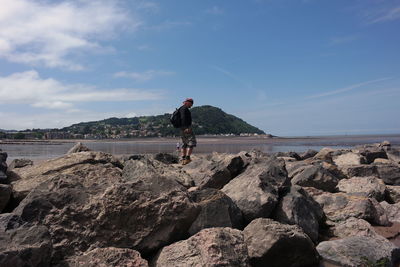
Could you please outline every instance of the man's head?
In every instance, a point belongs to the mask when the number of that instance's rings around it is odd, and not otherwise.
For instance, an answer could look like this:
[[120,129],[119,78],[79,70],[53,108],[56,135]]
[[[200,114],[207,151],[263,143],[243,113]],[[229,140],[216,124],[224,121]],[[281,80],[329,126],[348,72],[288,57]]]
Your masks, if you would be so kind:
[[192,107],[192,106],[194,102],[192,98],[188,98],[182,103],[189,108]]

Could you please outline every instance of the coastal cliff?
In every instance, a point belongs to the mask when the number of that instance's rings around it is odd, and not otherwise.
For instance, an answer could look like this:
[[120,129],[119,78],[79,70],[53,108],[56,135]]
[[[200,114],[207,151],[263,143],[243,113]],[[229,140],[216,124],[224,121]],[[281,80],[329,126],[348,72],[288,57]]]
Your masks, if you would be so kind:
[[380,144],[360,146],[349,149],[337,149],[325,148],[319,151],[310,151],[300,154],[294,152],[270,154],[254,151],[226,154],[216,153],[193,156],[193,161],[185,166],[179,165],[177,156],[172,154],[136,155],[117,157],[107,153],[91,151],[79,144],[65,156],[36,164],[26,160],[18,160],[6,166],[7,153],[0,151],[0,255],[0,266],[281,266],[319,266],[328,263],[338,266],[393,266],[400,258],[400,249],[395,244],[395,237],[399,234],[400,216],[400,149],[384,142]]

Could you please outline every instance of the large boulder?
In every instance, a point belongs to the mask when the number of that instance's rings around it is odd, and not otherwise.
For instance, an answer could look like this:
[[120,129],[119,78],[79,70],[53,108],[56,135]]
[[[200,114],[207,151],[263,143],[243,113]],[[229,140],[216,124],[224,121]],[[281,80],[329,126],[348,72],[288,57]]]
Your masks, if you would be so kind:
[[341,179],[338,185],[339,191],[347,193],[348,195],[361,196],[361,197],[374,198],[379,201],[382,201],[385,197],[386,187],[382,180],[375,177],[353,177],[349,179]]
[[366,161],[364,157],[359,154],[352,152],[347,152],[349,153],[342,154],[337,156],[333,158],[333,162],[340,168],[345,166],[354,165],[358,165],[366,163]]
[[397,164],[400,164],[400,147],[394,148],[396,147],[390,147],[386,149],[386,154],[387,152],[388,159]]
[[388,158],[386,152],[384,148],[378,144],[376,145],[369,145],[359,146],[352,150],[354,152],[360,155],[365,159],[365,163],[368,164],[373,163],[375,159],[380,158],[386,159]]
[[390,224],[386,214],[380,204],[375,199],[358,196],[354,196],[343,193],[338,193],[316,192],[317,191],[311,192],[307,190],[322,207],[329,223],[334,224],[348,219],[352,217],[363,219],[375,225],[381,225],[385,226]]
[[0,149],[0,184],[8,184],[9,182],[8,178],[7,180],[7,175],[6,175],[8,167],[6,162],[8,155],[6,152],[2,152]]
[[384,238],[376,232],[373,226],[368,222],[362,219],[352,217],[344,221],[337,223],[333,228],[333,232],[334,236],[341,238],[344,238],[354,236],[362,236],[375,238]]
[[222,154],[215,153],[210,156],[202,159],[200,163],[195,164],[191,164],[185,165],[184,170],[194,179],[195,185],[199,188],[211,188],[220,189],[222,188],[245,169],[246,163],[244,159],[245,155],[241,154],[238,155]]
[[[51,266],[50,262],[52,251],[52,245],[50,235],[48,230],[46,227],[38,225],[32,226],[24,226],[14,229],[6,227],[3,224],[0,231],[0,266],[31,266],[44,267]],[[4,222],[4,215],[0,220],[0,221]]]
[[283,197],[277,206],[275,210],[273,218],[277,221],[287,224],[293,225],[297,225],[302,228],[305,233],[315,242],[318,240],[319,226],[324,222],[325,216],[321,207],[313,198],[309,196],[307,192],[300,187],[296,186],[292,186],[290,192]]
[[82,152],[70,154],[59,158],[49,160],[33,166],[16,169],[12,170],[20,179],[12,183],[15,197],[21,200],[32,190],[42,183],[51,179],[57,175],[69,175],[82,177],[85,176],[88,183],[94,183],[110,185],[121,180],[122,166],[118,159],[110,154],[99,152]]
[[392,203],[396,203],[400,202],[400,186],[394,186],[386,185],[386,196],[389,202]]
[[0,213],[2,212],[7,205],[9,201],[12,194],[12,190],[11,186],[7,185],[0,184]]
[[66,266],[71,267],[105,267],[109,266],[116,267],[147,267],[149,266],[147,261],[141,257],[140,253],[134,250],[126,248],[119,248],[110,247],[106,248],[97,248],[86,253],[82,255],[73,257],[69,259],[65,263]]
[[390,204],[385,201],[384,201],[379,204],[382,206],[386,213],[390,222],[396,222],[400,223],[400,203],[392,204]]
[[107,182],[101,180],[93,182],[86,176],[80,176],[76,175],[59,175],[43,183],[32,191],[27,196],[13,212],[24,221],[31,224],[44,224],[49,230],[54,249],[51,262],[56,263],[79,252],[84,252],[90,248],[101,247],[128,247],[139,251],[144,254],[151,253],[168,244],[185,236],[190,226],[198,215],[198,207],[191,202],[186,189],[175,181],[161,176],[147,177],[145,181],[123,182],[118,182],[118,177]]
[[336,150],[328,147],[324,147],[326,148],[322,148],[313,158],[315,160],[320,160],[330,162],[334,161],[333,160],[334,152],[335,154]]
[[69,150],[67,153],[67,154],[71,154],[80,152],[84,152],[91,151],[91,150],[80,142],[77,143],[70,149]]
[[148,177],[152,177],[156,175],[160,175],[176,181],[187,188],[193,187],[194,182],[191,176],[184,171],[179,168],[176,168],[170,164],[166,164],[159,160],[156,160],[150,156],[146,156],[143,157],[136,160],[130,160],[126,162],[124,167],[122,176],[125,180],[130,181],[135,181],[144,180]]
[[292,178],[291,182],[293,185],[297,185],[305,187],[312,187],[323,190],[323,191],[334,192],[339,181],[339,179],[331,174],[331,173],[321,166],[308,165],[310,166],[306,166]]
[[290,183],[284,164],[284,161],[273,157],[249,166],[246,171],[231,181],[223,187],[222,191],[231,198],[243,213],[246,222],[248,223],[256,218],[270,216],[278,202],[280,194],[288,190]]
[[177,155],[175,155],[167,153],[156,153],[158,154],[154,155],[154,159],[166,164],[174,164],[178,163],[179,159]]
[[318,151],[310,149],[301,154],[300,155],[301,160],[305,160],[313,157],[317,154],[318,154]]
[[394,164],[375,164],[379,178],[383,180],[386,184],[391,185],[400,185],[400,165]]
[[366,266],[394,266],[395,261],[399,260],[399,249],[389,241],[381,238],[378,239],[364,236],[355,236],[337,240],[321,242],[317,247],[318,252],[324,260],[339,266],[353,267]]
[[233,201],[221,191],[215,189],[210,188],[192,192],[190,196],[191,200],[196,203],[202,208],[198,216],[191,226],[189,230],[189,234],[193,235],[202,230],[207,228],[218,227],[229,227],[233,228],[242,229],[243,225],[243,218],[242,213]]
[[319,262],[319,256],[312,241],[298,226],[282,224],[278,222],[268,219],[261,218],[254,220],[245,228],[243,232],[249,255],[252,266],[259,267],[267,266],[276,267],[280,267],[285,266],[289,267],[300,266],[316,266]]
[[246,245],[244,242],[243,234],[239,230],[228,228],[209,228],[200,232],[186,240],[181,241],[165,247],[161,249],[161,250],[154,260],[153,266],[158,267],[182,267],[191,266],[195,267],[210,266],[238,266],[249,267],[249,259]]
[[350,165],[342,166],[341,170],[348,178],[353,177],[363,177],[374,176],[378,176],[378,172],[376,166],[374,165],[367,165],[363,164],[365,165]]

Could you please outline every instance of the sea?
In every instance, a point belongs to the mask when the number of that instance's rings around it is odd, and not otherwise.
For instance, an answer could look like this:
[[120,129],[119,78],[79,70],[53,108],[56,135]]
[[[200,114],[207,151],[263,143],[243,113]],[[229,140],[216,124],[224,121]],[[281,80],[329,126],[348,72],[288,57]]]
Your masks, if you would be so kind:
[[[197,138],[198,144],[193,153],[210,153],[214,152],[225,153],[237,153],[241,151],[250,151],[255,149],[266,153],[285,152],[293,151],[300,153],[312,149],[318,151],[324,147],[339,148],[351,148],[360,145],[379,143],[384,141],[388,141],[394,146],[400,146],[400,134],[396,135],[358,135],[334,136],[300,137],[282,137],[276,138],[254,137],[229,137],[201,136]],[[62,156],[79,141],[93,151],[101,151],[113,154],[118,156],[123,155],[145,154],[152,153],[171,153],[175,152],[180,144],[180,138],[176,138],[149,138],[114,140],[53,140],[49,141],[39,140],[25,140],[21,141],[7,140],[0,140],[0,149],[8,154],[7,162],[11,162],[13,159],[22,158],[30,159],[35,162]]]

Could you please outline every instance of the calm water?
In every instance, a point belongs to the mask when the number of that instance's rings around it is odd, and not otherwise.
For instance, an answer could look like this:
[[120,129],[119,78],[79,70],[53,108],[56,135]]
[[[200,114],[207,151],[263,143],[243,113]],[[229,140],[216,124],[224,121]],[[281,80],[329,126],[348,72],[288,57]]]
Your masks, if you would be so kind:
[[[341,148],[347,148],[364,144],[378,143],[387,140],[393,145],[400,145],[400,135],[387,135],[385,136],[344,136],[297,138],[280,138],[268,139],[244,137],[218,138],[198,138],[198,146],[195,150],[196,153],[209,153],[213,152],[236,153],[242,151],[249,151],[253,149],[257,149],[268,153],[293,151],[298,152],[303,152],[309,149],[319,150],[324,147]],[[146,139],[122,141],[111,141],[107,140],[101,141],[83,141],[83,144],[95,151],[101,151],[117,155],[121,155],[140,154],[145,153],[174,152],[179,138],[171,139]],[[27,142],[23,144],[0,144],[0,148],[9,154],[8,163],[16,158],[28,158],[34,160],[48,159],[58,157],[66,153],[75,143],[70,141],[59,141],[50,143],[40,142],[42,143]]]

